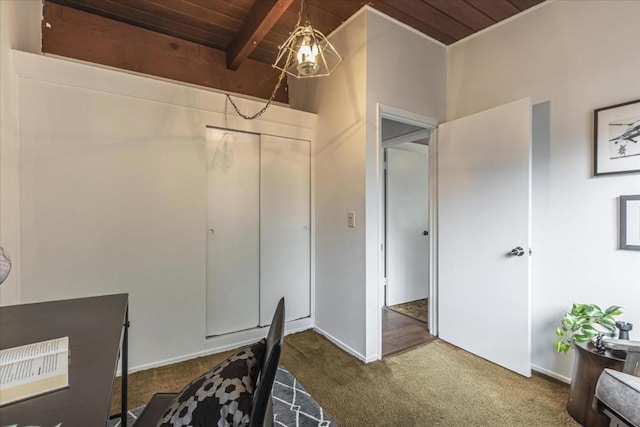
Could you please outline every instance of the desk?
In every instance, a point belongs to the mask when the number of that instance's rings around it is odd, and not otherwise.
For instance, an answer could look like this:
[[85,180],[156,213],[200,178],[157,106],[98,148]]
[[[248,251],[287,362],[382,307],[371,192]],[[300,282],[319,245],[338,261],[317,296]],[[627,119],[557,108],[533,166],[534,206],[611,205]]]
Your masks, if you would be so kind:
[[128,294],[104,296],[0,307],[0,349],[4,349],[61,337],[69,336],[70,355],[69,376],[70,387],[9,405],[0,408],[0,425],[16,424],[51,427],[61,423],[63,427],[105,426],[109,417],[113,384],[122,342],[122,419],[126,421]]
[[577,343],[574,345],[575,351],[574,367],[569,400],[567,405],[567,409],[570,415],[583,426],[588,427],[600,426],[605,427],[609,426],[609,418],[593,410],[592,405],[596,384],[600,375],[605,368],[622,371],[624,364],[624,360],[616,357],[611,354],[610,350],[606,350],[605,354],[594,353],[595,347],[590,341],[586,343]]

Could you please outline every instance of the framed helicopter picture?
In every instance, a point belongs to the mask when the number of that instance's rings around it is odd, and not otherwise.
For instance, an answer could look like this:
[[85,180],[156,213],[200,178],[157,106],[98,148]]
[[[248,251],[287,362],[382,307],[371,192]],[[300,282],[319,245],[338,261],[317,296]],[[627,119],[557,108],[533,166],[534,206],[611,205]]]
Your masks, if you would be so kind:
[[594,175],[602,175],[640,172],[640,100],[623,103],[594,110]]

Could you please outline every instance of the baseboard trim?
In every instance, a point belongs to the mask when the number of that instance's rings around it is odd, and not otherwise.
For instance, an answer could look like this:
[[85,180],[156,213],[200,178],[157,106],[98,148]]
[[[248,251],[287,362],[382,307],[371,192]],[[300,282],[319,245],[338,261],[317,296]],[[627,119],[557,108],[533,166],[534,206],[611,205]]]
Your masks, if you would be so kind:
[[369,363],[365,357],[360,353],[353,349],[349,346],[329,333],[320,328],[316,325],[314,328],[315,331],[326,338],[337,346],[344,351],[357,358],[365,363]]
[[571,378],[561,375],[536,365],[532,365],[531,367],[533,371],[537,372],[544,375],[555,379],[567,384],[571,384]]
[[[266,326],[224,335],[217,337],[207,338],[204,343],[205,349],[201,351],[188,354],[132,367],[128,370],[129,374],[136,372],[177,363],[196,358],[210,355],[238,348],[251,344],[265,337],[268,329]],[[291,321],[285,324],[285,335],[299,332],[314,328],[313,322],[311,318],[304,318]],[[119,367],[115,375],[121,376],[121,370]]]
[[364,363],[366,364],[380,360],[381,360],[381,357],[377,354],[372,356],[367,357],[364,359]]

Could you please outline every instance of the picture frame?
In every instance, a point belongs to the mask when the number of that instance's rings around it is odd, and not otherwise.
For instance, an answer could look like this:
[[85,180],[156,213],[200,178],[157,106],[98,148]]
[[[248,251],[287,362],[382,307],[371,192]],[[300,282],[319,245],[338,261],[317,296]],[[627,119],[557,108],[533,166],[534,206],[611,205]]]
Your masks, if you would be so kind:
[[594,110],[594,176],[629,173],[640,173],[640,99]]
[[620,244],[620,249],[640,251],[640,195],[626,195],[619,198],[620,202],[619,209],[620,223],[619,228],[620,232],[620,236],[619,240]]

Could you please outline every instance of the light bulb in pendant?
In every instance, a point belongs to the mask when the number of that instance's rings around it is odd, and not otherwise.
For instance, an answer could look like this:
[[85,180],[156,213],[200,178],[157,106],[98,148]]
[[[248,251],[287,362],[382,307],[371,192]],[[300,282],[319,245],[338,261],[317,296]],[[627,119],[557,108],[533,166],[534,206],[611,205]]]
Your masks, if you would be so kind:
[[319,64],[317,63],[318,47],[312,35],[313,33],[313,29],[307,27],[303,33],[303,39],[297,54],[297,60],[298,62],[297,69],[301,75],[309,76],[316,74],[319,70]]

